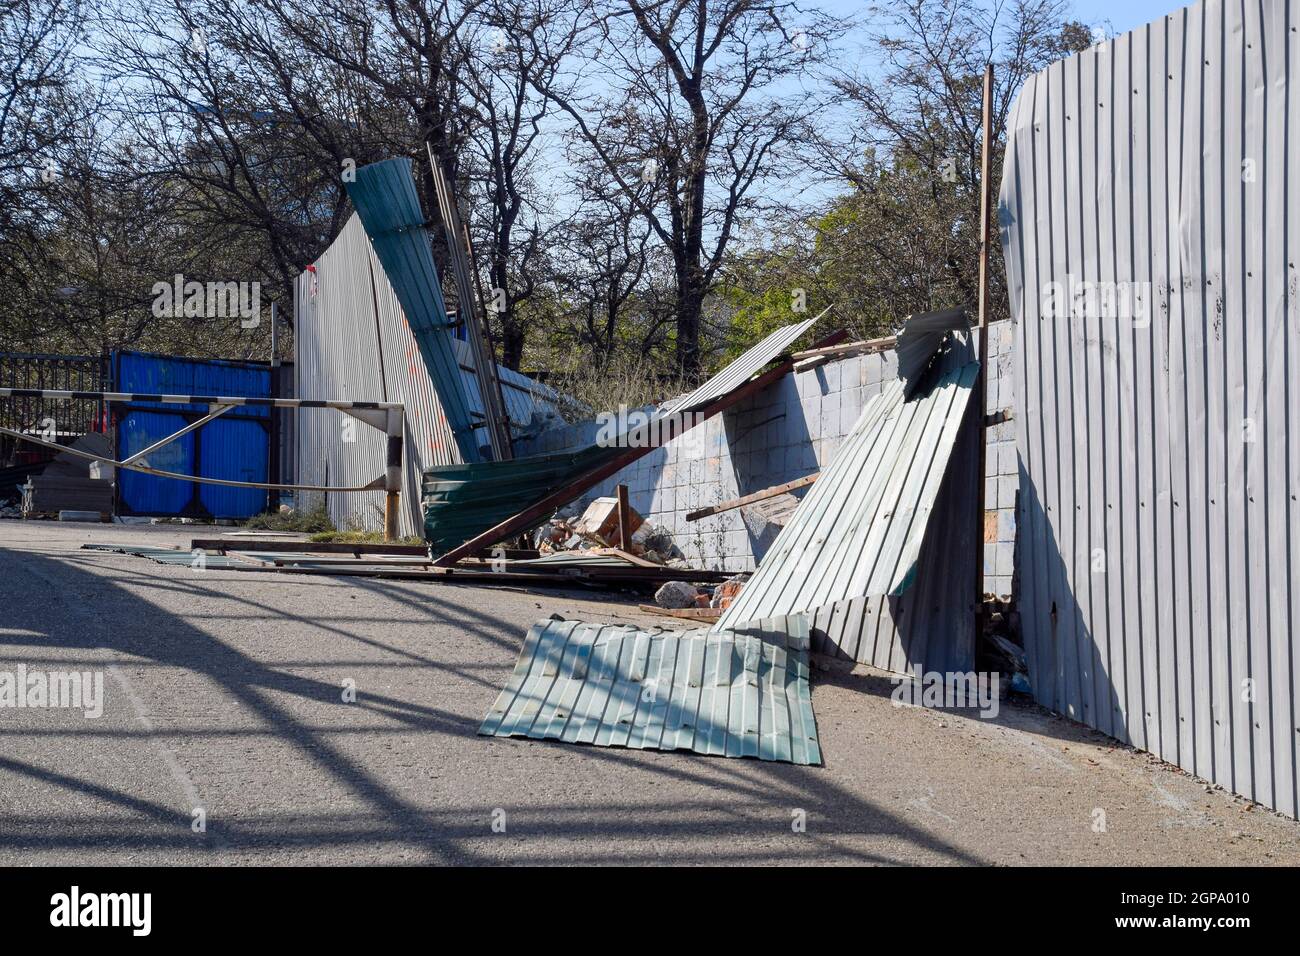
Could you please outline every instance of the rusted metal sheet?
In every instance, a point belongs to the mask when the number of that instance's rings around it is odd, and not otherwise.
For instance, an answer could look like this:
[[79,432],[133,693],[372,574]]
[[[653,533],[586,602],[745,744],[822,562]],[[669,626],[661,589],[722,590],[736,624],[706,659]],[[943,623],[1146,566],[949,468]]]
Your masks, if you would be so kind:
[[538,622],[528,632],[514,671],[480,728],[480,734],[646,749],[673,750],[812,765],[822,762],[810,697],[807,622],[801,615],[729,630],[647,631],[628,625],[606,625],[550,620]]

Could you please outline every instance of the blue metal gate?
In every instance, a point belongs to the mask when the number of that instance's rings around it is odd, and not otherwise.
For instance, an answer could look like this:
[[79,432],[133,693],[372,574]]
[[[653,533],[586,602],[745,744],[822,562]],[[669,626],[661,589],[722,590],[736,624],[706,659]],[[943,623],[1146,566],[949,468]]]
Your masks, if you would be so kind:
[[[205,477],[267,483],[271,418],[268,409],[240,406],[149,455],[149,464],[160,469]],[[133,393],[260,397],[271,397],[271,368],[265,363],[192,359],[120,350],[112,355],[114,390]],[[243,519],[266,510],[268,491],[188,482],[119,470],[117,477],[117,511],[118,515]],[[143,402],[113,405],[113,431],[118,461],[173,433],[207,413],[207,406]]]

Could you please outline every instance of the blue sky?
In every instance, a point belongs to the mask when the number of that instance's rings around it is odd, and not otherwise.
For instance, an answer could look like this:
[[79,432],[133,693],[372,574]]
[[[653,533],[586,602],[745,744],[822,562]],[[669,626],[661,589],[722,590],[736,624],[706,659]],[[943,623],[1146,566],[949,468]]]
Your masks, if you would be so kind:
[[[1127,32],[1190,4],[1190,0],[1176,0],[1071,0],[1074,18],[1091,26],[1108,26],[1108,32],[1115,34]],[[819,0],[815,5],[837,14],[859,12],[869,5],[869,0]]]
[[1190,4],[1179,0],[1107,0],[1075,0],[1072,4],[1076,18],[1091,25],[1096,25],[1109,22],[1115,33],[1125,33]]

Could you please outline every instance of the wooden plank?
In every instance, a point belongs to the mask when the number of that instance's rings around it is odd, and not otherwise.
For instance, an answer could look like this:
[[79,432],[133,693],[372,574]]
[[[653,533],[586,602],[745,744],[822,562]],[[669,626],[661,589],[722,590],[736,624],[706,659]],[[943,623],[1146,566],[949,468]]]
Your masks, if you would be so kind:
[[765,500],[809,486],[817,480],[820,472],[805,477],[755,492],[744,496],[686,514],[686,521],[695,521],[713,515]]
[[897,343],[897,336],[889,336],[880,338],[811,349],[796,353],[792,357],[795,371],[800,373],[812,370],[833,361],[856,356],[876,353],[894,348]]
[[424,545],[403,545],[371,543],[314,542],[306,541],[287,541],[278,537],[258,538],[245,537],[240,539],[217,538],[193,538],[189,548],[221,552],[244,551],[309,552],[324,554],[385,555],[427,556],[428,550]]
[[[436,562],[442,566],[451,566],[462,558],[523,532],[584,492],[694,426],[722,412],[777,382],[793,369],[793,362],[787,359],[688,417],[688,428],[681,428],[681,419],[669,419],[663,431],[669,432],[668,436],[657,435],[661,442],[647,441],[644,446],[626,449],[610,461],[540,500],[519,513],[446,553]],[[840,330],[820,341],[819,345],[834,344],[847,336],[846,330]]]
[[618,548],[624,551],[629,551],[632,541],[631,520],[627,485],[619,483],[616,488],[618,532]]
[[718,608],[703,608],[669,609],[647,604],[639,604],[640,610],[681,619],[710,622],[715,621],[721,617],[722,609]]

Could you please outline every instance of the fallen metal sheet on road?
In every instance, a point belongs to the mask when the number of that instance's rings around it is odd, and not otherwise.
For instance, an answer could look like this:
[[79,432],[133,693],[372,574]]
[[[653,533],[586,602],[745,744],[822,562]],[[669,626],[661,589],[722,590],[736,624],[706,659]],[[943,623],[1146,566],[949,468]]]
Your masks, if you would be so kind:
[[927,372],[916,393],[909,399],[901,378],[868,402],[856,427],[795,511],[752,577],[721,618],[720,628],[784,614],[813,611],[839,601],[862,596],[899,594],[912,584],[917,556],[961,426],[978,371],[978,362],[970,362],[968,342],[948,344]]
[[205,570],[257,570],[252,565],[223,555],[204,552],[196,554],[192,551],[173,548],[107,544],[82,544],[81,550],[118,553],[146,558],[157,563],[178,566],[187,566]]
[[674,750],[819,766],[822,759],[810,697],[808,622],[796,614],[730,630],[646,631],[634,627],[551,620],[538,622],[529,630],[512,675],[479,729],[480,734],[643,749]]
[[301,552],[238,550],[233,558],[221,553],[135,545],[85,544],[82,549],[127,554],[147,558],[158,563],[199,569],[451,582],[491,586],[539,586],[652,589],[670,581],[718,583],[734,576],[727,572],[653,565],[609,553],[578,552],[535,558],[488,560],[469,559],[453,567],[438,567],[426,558],[390,555],[355,558]]

